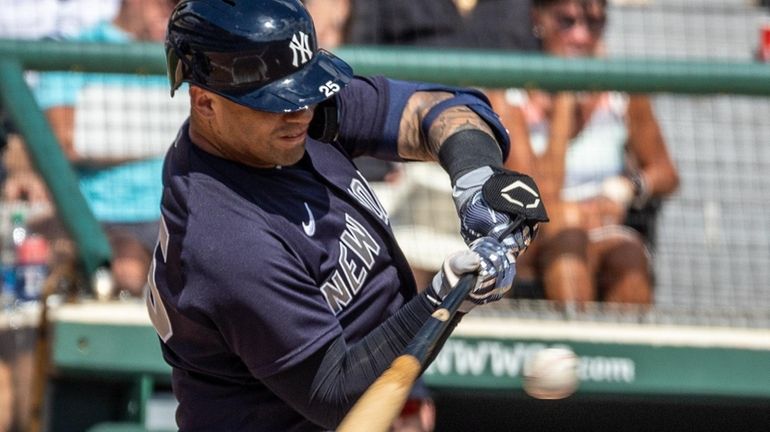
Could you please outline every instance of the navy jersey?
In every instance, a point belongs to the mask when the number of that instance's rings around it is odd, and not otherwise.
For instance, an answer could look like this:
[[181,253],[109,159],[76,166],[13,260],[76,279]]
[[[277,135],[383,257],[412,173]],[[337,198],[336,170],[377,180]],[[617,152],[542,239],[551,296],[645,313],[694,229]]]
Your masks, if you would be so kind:
[[177,421],[181,430],[314,430],[318,429],[267,389],[259,379],[291,368],[341,335],[352,344],[378,326],[416,292],[408,264],[394,241],[387,214],[351,160],[354,155],[367,154],[396,159],[397,120],[388,108],[394,96],[405,100],[411,90],[396,82],[380,78],[365,80],[357,78],[338,95],[341,127],[338,142],[328,144],[308,139],[303,160],[290,167],[257,169],[211,155],[191,144],[185,123],[167,156],[164,164],[161,232],[151,271],[148,310],[162,340],[163,357],[173,368],[173,387],[179,402]]

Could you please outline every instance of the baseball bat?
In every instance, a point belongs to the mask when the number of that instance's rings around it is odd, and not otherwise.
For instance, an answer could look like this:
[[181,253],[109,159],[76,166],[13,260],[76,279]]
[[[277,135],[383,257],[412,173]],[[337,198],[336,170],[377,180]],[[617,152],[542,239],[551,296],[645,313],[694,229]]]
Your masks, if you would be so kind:
[[368,388],[351,409],[338,427],[337,432],[385,432],[399,415],[415,381],[420,375],[425,364],[431,356],[438,342],[442,340],[446,332],[452,329],[451,323],[457,311],[474,287],[476,274],[465,274],[460,279],[456,287],[448,294],[439,307],[423,325],[405,350],[405,353],[396,358],[385,372]]

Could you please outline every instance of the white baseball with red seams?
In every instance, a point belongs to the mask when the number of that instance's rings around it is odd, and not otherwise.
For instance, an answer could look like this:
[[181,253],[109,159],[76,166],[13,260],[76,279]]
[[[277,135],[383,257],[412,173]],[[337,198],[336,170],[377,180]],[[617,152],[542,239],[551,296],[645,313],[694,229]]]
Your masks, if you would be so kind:
[[523,389],[531,396],[538,399],[561,399],[569,396],[574,393],[578,386],[578,369],[579,359],[573,351],[565,347],[550,347],[536,352],[527,360],[524,369]]

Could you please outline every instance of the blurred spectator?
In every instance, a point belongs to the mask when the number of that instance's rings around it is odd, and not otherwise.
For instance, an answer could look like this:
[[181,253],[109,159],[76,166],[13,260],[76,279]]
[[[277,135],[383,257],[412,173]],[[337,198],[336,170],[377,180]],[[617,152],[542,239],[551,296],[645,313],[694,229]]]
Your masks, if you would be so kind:
[[391,0],[387,1],[375,0],[352,0],[353,11],[348,42],[355,45],[404,45],[427,46],[454,46],[462,28],[462,18],[452,0]]
[[[538,49],[537,40],[532,33],[532,28],[530,16],[530,0],[474,0],[469,2],[461,0],[455,0],[464,15],[463,29],[457,41],[456,45],[460,47],[483,49],[500,49],[522,51],[533,51]],[[464,6],[464,2],[470,4]]]
[[8,364],[0,358],[0,431],[10,431],[13,420],[13,415],[15,410],[13,405],[14,399],[13,388],[12,371]]
[[2,168],[8,172],[7,178],[0,179],[2,186],[2,200],[8,202],[19,201],[47,207],[49,203],[49,197],[46,185],[33,166],[25,149],[23,141],[18,134],[7,134],[6,139],[6,148],[2,156]]
[[[119,0],[0,0],[0,8],[3,12],[0,16],[0,39],[33,39],[54,38],[77,32],[100,21],[114,17],[119,5]],[[3,186],[2,199],[10,201],[18,200],[39,203],[47,201],[47,194],[45,186],[30,164],[21,138],[15,134],[15,130],[0,104],[0,153],[5,149],[0,166],[0,182]],[[31,85],[36,84],[37,74],[29,72],[25,76]],[[13,175],[6,179],[6,170]]]
[[3,12],[0,16],[0,38],[7,39],[38,39],[55,33],[56,29],[59,0],[0,0],[0,8]]
[[56,34],[60,36],[67,37],[77,34],[85,28],[89,28],[103,21],[110,21],[118,14],[122,0],[58,0],[58,9],[56,27]]
[[537,50],[537,43],[530,30],[529,0],[424,0],[420,1],[398,0],[385,1],[369,0],[352,0],[355,6],[350,32],[350,43],[358,45],[401,45],[490,49]]
[[[152,251],[157,238],[161,189],[162,153],[150,154],[128,149],[116,148],[115,142],[125,135],[139,132],[150,134],[152,131],[111,130],[112,137],[102,135],[100,142],[80,142],[77,126],[82,118],[78,116],[76,106],[85,94],[94,93],[112,95],[121,99],[117,106],[130,106],[129,95],[142,95],[142,89],[154,89],[167,94],[167,79],[162,76],[148,76],[54,72],[42,74],[34,92],[67,157],[73,164],[78,175],[81,190],[96,218],[103,223],[113,250],[112,272],[117,289],[135,295],[141,295],[145,284]],[[165,35],[167,21],[175,2],[171,0],[123,0],[118,13],[112,21],[104,21],[73,36],[70,40],[107,43],[126,44],[135,41],[162,41]],[[57,240],[53,250],[65,259],[73,259],[74,248],[69,243],[59,225],[46,221],[37,224],[36,229]],[[167,137],[161,145],[166,145],[173,139],[173,135]],[[70,247],[56,247],[64,243]],[[122,119],[104,120],[114,122]]]
[[113,18],[117,12],[120,0],[0,0],[0,8],[3,12],[0,16],[0,38],[13,39],[36,39],[76,33],[101,21]]
[[[610,92],[549,93],[541,91],[508,90],[502,98],[494,97],[497,111],[503,114],[512,138],[513,151],[508,161],[509,168],[521,171],[532,171],[538,182],[552,221],[542,227],[538,240],[519,261],[518,276],[520,282],[529,279],[541,280],[546,298],[566,303],[596,301],[649,304],[653,299],[650,255],[643,237],[624,223],[628,215],[673,192],[678,187],[678,174],[670,158],[648,97]],[[606,0],[533,0],[533,31],[546,53],[562,57],[599,56],[603,54],[602,37],[606,22]]]
[[329,50],[332,50],[338,46],[342,45],[347,39],[348,29],[350,23],[351,7],[351,0],[303,0],[303,2],[313,18],[316,30],[319,47]]

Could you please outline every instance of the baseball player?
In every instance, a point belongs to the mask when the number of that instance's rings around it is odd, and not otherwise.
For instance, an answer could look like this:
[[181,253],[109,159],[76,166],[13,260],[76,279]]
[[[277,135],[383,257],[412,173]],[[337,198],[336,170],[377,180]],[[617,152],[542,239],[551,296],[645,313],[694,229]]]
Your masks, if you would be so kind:
[[[180,431],[301,431],[334,429],[357,399],[405,347],[463,273],[477,272],[477,283],[462,310],[499,299],[510,288],[515,272],[515,255],[527,247],[538,223],[547,219],[531,178],[499,169],[508,148],[507,134],[483,96],[475,91],[371,77],[355,77],[346,62],[317,47],[312,20],[299,0],[181,0],[169,21],[166,50],[172,94],[187,82],[192,111],[166,156],[163,176],[162,219],[146,303],[166,360],[173,368],[173,389],[178,400],[177,421]],[[439,160],[454,183],[454,197],[469,250],[450,256],[430,286],[418,294],[408,264],[394,239],[387,214],[350,159],[361,154],[396,160]]]

